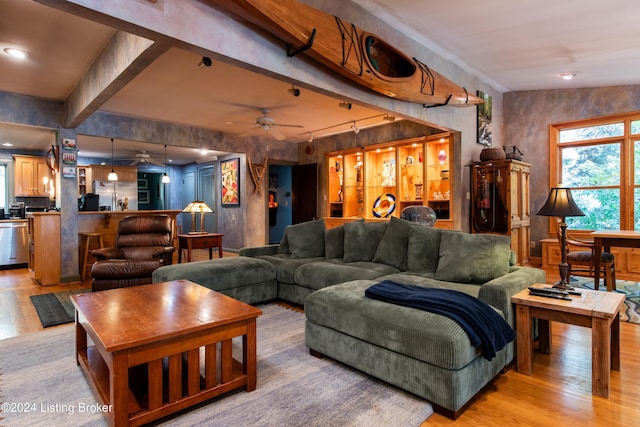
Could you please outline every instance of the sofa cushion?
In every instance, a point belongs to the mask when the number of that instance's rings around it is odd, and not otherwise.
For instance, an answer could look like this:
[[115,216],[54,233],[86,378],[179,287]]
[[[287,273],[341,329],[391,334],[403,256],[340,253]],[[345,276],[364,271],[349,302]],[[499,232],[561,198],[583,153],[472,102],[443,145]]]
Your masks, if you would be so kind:
[[495,278],[503,276],[509,272],[509,263],[511,255],[509,236],[485,234],[453,233],[442,233],[440,240],[439,258],[435,278],[439,280],[463,283],[472,283],[483,284]]
[[418,226],[408,221],[399,218],[391,217],[390,221],[380,242],[374,255],[373,262],[386,264],[394,267],[402,271],[407,271],[407,257],[408,239],[411,228]]
[[472,346],[468,336],[456,322],[445,316],[374,300],[367,298],[364,293],[367,288],[380,280],[357,280],[324,288],[313,293],[305,301],[305,314],[309,322],[329,328],[378,346],[445,369],[460,370],[480,355],[480,349]]
[[427,227],[412,227],[409,231],[407,250],[407,270],[422,273],[435,273],[438,265],[440,245],[440,237],[443,231],[439,229]]
[[344,224],[344,256],[343,258],[345,262],[372,261],[378,246],[387,227],[387,222],[352,222]]
[[319,257],[299,259],[293,259],[290,254],[277,254],[273,255],[260,256],[257,257],[274,265],[276,269],[276,278],[279,283],[295,284],[294,275],[297,268],[307,263],[321,261],[325,259],[323,257]]
[[[325,235],[324,239],[325,245],[325,258],[329,260],[334,259],[343,258],[344,254],[344,224],[339,226],[335,227],[325,230]],[[358,219],[353,222],[364,222],[363,218]]]
[[345,263],[341,260],[335,259],[327,261],[307,263],[298,267],[294,274],[295,284],[302,287],[317,290],[332,285],[348,281],[360,279],[373,279],[383,276],[400,272],[396,268],[382,263],[366,262],[359,262]]
[[318,257],[323,257],[325,253],[324,235],[325,229],[325,224],[323,219],[310,221],[294,225],[287,226],[285,229],[285,234],[287,238],[288,246],[291,253],[291,258],[298,259]]

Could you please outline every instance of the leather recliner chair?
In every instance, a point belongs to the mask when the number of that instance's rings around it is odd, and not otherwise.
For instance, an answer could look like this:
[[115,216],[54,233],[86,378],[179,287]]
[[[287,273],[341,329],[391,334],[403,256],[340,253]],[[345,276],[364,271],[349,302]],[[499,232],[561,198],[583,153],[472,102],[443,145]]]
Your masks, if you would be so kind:
[[172,219],[167,215],[136,215],[123,218],[119,223],[114,247],[97,249],[91,253],[97,260],[92,266],[92,291],[134,286],[152,283],[152,272],[161,266],[172,264],[173,253],[176,249],[172,245]]

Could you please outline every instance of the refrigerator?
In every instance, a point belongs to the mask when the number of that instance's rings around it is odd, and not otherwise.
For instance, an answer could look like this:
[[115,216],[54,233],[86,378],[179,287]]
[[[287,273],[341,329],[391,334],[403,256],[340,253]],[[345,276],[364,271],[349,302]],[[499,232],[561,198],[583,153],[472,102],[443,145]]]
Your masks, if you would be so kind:
[[99,195],[99,202],[100,210],[106,210],[119,211],[126,210],[133,211],[138,210],[138,187],[137,182],[107,181],[94,181],[93,184],[94,193]]

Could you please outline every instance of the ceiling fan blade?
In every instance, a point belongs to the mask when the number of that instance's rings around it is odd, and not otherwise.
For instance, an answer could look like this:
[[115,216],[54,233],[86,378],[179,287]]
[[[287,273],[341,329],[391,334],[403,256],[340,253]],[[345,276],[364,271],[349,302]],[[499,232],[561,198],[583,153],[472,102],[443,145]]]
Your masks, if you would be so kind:
[[276,124],[273,126],[284,127],[299,128],[303,128],[305,127],[301,125],[285,124],[278,124],[280,123]]
[[277,140],[284,140],[285,138],[285,136],[278,130],[272,127],[270,127],[266,129],[267,133],[269,134]]
[[247,136],[255,132],[255,130],[260,128],[260,126],[254,126],[254,127],[238,135],[241,137]]
[[159,161],[152,159],[151,160],[150,158],[146,160],[147,163],[152,164],[156,166],[159,166],[164,167],[165,165],[165,164]]
[[139,162],[140,164],[140,160],[138,159],[136,159],[132,161],[129,165],[130,166],[134,166],[138,164]]

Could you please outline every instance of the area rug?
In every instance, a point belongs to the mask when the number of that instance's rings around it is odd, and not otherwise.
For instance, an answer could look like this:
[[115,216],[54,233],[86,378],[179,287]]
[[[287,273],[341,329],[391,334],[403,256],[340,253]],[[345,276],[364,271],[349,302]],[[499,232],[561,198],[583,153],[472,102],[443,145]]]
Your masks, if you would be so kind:
[[29,296],[35,308],[41,322],[43,328],[69,323],[75,320],[74,308],[70,300],[70,296],[75,294],[89,292],[92,290],[88,288],[78,290],[62,291],[54,293],[35,295]]
[[[625,307],[621,308],[620,316],[621,320],[631,323],[640,324],[640,283],[631,281],[616,280],[616,292],[621,293],[625,295]],[[594,290],[594,278],[577,276],[571,276],[570,283],[573,287]],[[600,291],[606,291],[606,287],[601,279],[600,281],[599,288]]]
[[[250,393],[242,391],[213,400],[158,424],[165,426],[354,426],[418,426],[433,414],[429,403],[331,360],[312,357],[304,343],[304,314],[275,304],[260,306],[264,314],[257,319],[258,371],[257,389]],[[66,325],[19,337],[0,340],[0,402],[3,402],[0,425],[14,426],[35,425],[102,426],[108,425],[102,415],[87,409],[96,403],[89,385],[74,359],[74,325]],[[29,404],[32,411],[3,411],[7,402],[11,410],[18,405]],[[234,341],[234,352],[241,352],[240,341]]]

